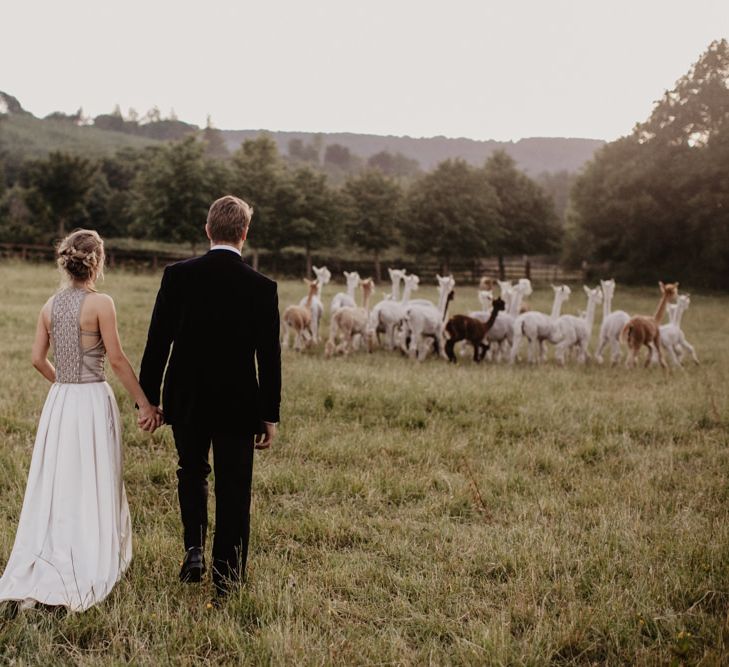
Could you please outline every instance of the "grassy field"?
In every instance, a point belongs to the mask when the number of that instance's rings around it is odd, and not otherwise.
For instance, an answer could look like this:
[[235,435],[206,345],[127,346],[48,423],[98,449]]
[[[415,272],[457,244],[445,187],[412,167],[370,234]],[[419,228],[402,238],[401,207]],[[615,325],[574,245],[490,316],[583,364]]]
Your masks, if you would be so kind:
[[[125,423],[125,479],[133,516],[135,556],[130,571],[106,602],[84,614],[58,615],[35,611],[0,621],[1,664],[512,664],[726,664],[729,659],[729,297],[694,295],[683,327],[702,359],[702,367],[671,372],[585,367],[476,366],[467,357],[454,367],[434,358],[420,365],[383,351],[324,361],[321,350],[284,356],[285,389],[280,439],[272,450],[256,456],[249,584],[220,611],[206,610],[211,587],[182,586],[176,580],[181,551],[173,446],[168,428],[152,436],[136,431],[132,405],[113,379]],[[0,565],[12,547],[39,412],[49,386],[29,365],[29,351],[38,309],[57,284],[58,275],[48,266],[1,264],[0,283]],[[116,298],[125,348],[138,365],[159,276],[111,272],[102,288]],[[653,312],[659,290],[628,290],[618,287],[614,305],[635,312]],[[477,305],[474,288],[458,287],[453,312],[466,312]],[[282,306],[303,295],[302,283],[281,284]],[[541,290],[531,298],[532,307],[547,308],[552,290]],[[575,293],[565,312],[584,308],[584,295]]]

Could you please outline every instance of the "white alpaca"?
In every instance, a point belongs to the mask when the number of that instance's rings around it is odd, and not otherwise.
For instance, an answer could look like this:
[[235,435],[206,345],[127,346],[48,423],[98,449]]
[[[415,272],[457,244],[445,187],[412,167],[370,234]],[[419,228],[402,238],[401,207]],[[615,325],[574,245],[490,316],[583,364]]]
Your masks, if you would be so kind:
[[[502,287],[501,298],[504,299],[504,292],[508,291],[509,309],[499,314],[485,336],[490,348],[486,358],[498,361],[508,358],[510,348],[513,340],[514,322],[520,311],[523,298],[534,293],[529,279],[522,279],[514,286]],[[490,307],[487,312],[472,316],[483,321],[487,321],[490,314]]]
[[611,312],[612,301],[615,289],[615,282],[613,278],[609,280],[601,280],[601,286],[603,294],[603,315],[595,357],[596,361],[601,364],[604,362],[603,351],[609,343],[611,350],[611,361],[612,365],[619,363],[621,358],[621,349],[620,336],[623,329],[630,319],[629,314],[621,310]]
[[396,301],[391,299],[381,301],[371,310],[367,332],[368,339],[373,342],[378,333],[385,333],[385,349],[392,350],[395,346],[395,330],[406,316],[407,312],[407,307],[410,303],[410,294],[418,289],[419,277],[413,273],[404,277],[404,286],[402,300]]
[[355,296],[355,292],[360,283],[360,275],[356,272],[351,272],[343,271],[346,282],[346,292],[339,292],[333,297],[330,308],[330,314],[334,314],[339,308],[345,307],[356,307]]
[[[660,343],[663,349],[666,351],[669,358],[675,366],[681,366],[686,352],[690,354],[695,364],[699,366],[699,360],[694,347],[687,340],[682,330],[681,325],[684,313],[690,307],[690,295],[679,295],[676,304],[670,304],[667,306],[670,323],[660,326]],[[654,361],[657,361],[657,356],[654,352]]]
[[[316,277],[316,282],[318,286],[317,292],[312,301],[311,306],[312,319],[311,324],[312,342],[317,345],[320,342],[319,335],[319,328],[324,309],[321,297],[323,286],[329,283],[331,279],[331,273],[327,267],[320,267],[313,266],[312,269]],[[307,296],[300,300],[299,305],[303,306],[307,300]]]
[[410,336],[408,351],[410,357],[422,361],[430,350],[433,340],[437,343],[439,354],[446,360],[444,330],[446,316],[449,302],[453,297],[453,289],[455,285],[455,281],[452,276],[436,276],[438,281],[439,302],[438,306],[415,304],[411,301],[406,310],[405,322]]
[[513,326],[513,341],[509,361],[513,365],[517,356],[522,338],[526,337],[528,341],[528,360],[531,364],[546,360],[546,350],[544,342],[559,343],[559,333],[556,322],[559,317],[563,303],[569,298],[571,291],[567,285],[558,286],[552,286],[554,291],[554,298],[552,310],[550,315],[532,311],[524,313],[515,318]]
[[583,316],[563,315],[558,318],[556,325],[559,331],[558,335],[560,339],[555,348],[555,358],[560,365],[564,365],[567,354],[572,350],[576,350],[578,361],[584,364],[590,356],[588,349],[594,322],[596,306],[602,303],[603,296],[601,288],[590,289],[586,286],[582,286],[587,296],[587,309]]

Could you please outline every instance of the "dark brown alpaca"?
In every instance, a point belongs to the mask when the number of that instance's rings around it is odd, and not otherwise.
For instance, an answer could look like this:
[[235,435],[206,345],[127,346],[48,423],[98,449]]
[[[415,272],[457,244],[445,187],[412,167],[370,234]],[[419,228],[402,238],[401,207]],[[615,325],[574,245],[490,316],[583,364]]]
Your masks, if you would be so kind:
[[474,362],[480,362],[488,349],[488,344],[484,343],[484,338],[496,319],[499,313],[505,309],[505,303],[500,297],[493,301],[491,314],[486,322],[463,315],[456,315],[450,318],[445,327],[448,338],[445,348],[449,361],[453,363],[457,362],[454,347],[456,343],[462,340],[468,340],[474,348]]

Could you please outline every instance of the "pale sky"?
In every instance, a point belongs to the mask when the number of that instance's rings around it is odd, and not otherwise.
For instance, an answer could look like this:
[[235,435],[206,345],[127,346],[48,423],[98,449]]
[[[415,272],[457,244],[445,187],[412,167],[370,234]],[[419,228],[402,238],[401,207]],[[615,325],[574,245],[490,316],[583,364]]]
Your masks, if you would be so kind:
[[55,110],[73,112],[80,106],[90,115],[109,112],[117,104],[143,112],[156,104],[166,115],[172,107],[181,119],[203,125],[208,113],[219,128],[352,132],[506,140],[537,136],[569,136],[611,140],[630,132],[635,122],[647,118],[654,102],[691,66],[714,38],[729,37],[729,0],[385,0],[207,0],[203,2],[159,0],[0,0],[0,89],[14,95],[38,117]]

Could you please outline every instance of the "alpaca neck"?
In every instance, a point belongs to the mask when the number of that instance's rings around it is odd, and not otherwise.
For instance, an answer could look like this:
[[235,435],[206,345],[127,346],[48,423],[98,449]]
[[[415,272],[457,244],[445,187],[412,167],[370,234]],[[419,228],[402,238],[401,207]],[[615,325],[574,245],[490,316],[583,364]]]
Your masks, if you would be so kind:
[[562,304],[563,302],[563,298],[560,293],[555,293],[555,296],[551,313],[550,318],[556,320],[560,316]]
[[654,316],[654,321],[660,324],[664,317],[669,297],[668,293],[664,292],[659,303],[657,310]]
[[520,289],[515,289],[511,294],[510,302],[508,311],[511,316],[515,317],[519,315],[519,310],[520,310],[523,298],[523,294]]
[[357,285],[354,283],[348,283],[347,286],[347,296],[354,300],[355,298],[355,292]]
[[311,291],[307,294],[307,298],[304,304],[304,308],[307,310],[311,311],[312,301],[313,303],[313,298],[316,293]]
[[492,308],[491,312],[488,319],[485,324],[485,331],[489,331],[493,325],[500,311],[495,308]]
[[591,334],[594,322],[596,308],[596,304],[594,298],[588,298],[587,311],[585,316],[585,320],[588,332],[588,336]]
[[370,298],[371,294],[370,290],[365,290],[363,294],[363,307],[365,311],[369,314],[370,310],[369,303],[370,305]]
[[611,314],[611,310],[612,294],[605,293],[603,303],[603,320],[607,318]]
[[392,301],[400,301],[400,278],[396,278],[392,280]]
[[681,328],[682,319],[684,314],[687,309],[686,305],[679,304],[678,308],[677,308],[674,320],[674,324],[679,328]]
[[444,288],[441,292],[439,297],[438,310],[443,316],[443,320],[447,312],[449,299],[449,291]]
[[401,301],[402,306],[403,305],[407,304],[411,295],[413,288],[413,284],[406,282]]

